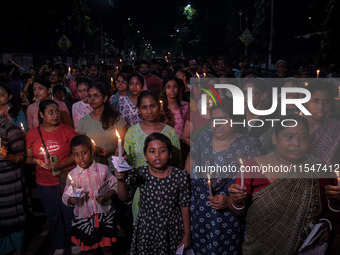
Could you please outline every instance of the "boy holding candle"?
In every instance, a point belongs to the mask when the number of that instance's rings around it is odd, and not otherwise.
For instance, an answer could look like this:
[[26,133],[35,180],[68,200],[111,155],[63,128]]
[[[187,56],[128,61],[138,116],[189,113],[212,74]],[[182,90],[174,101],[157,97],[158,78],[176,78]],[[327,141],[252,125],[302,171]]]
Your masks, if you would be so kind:
[[[111,247],[112,243],[117,242],[117,233],[120,228],[115,217],[115,210],[111,204],[111,198],[117,190],[117,183],[116,179],[111,173],[107,165],[94,162],[92,144],[90,138],[84,135],[78,135],[72,139],[70,144],[72,157],[77,165],[69,174],[66,184],[62,199],[65,205],[74,207],[74,215],[70,232],[72,242],[81,247],[81,251],[85,251],[89,254],[95,253],[96,248],[101,248],[103,255],[112,254]],[[76,196],[74,190],[82,188],[86,195],[80,198]],[[107,185],[107,190],[100,188]],[[102,189],[104,194],[99,194]]]

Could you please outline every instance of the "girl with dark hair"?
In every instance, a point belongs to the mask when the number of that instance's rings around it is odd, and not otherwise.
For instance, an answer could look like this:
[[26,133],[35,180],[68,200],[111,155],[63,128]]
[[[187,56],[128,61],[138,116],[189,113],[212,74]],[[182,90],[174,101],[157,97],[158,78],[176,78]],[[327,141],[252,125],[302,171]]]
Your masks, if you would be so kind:
[[13,123],[20,128],[24,127],[25,132],[27,132],[27,124],[26,117],[22,110],[20,109],[20,105],[16,100],[12,93],[11,89],[6,85],[1,83],[0,86],[0,119],[9,121]]
[[68,170],[74,168],[74,162],[70,155],[71,154],[70,145],[72,138],[76,135],[73,129],[69,126],[58,121],[60,116],[58,105],[54,100],[46,99],[39,104],[39,126],[28,131],[26,138],[26,163],[36,165],[36,180],[42,203],[44,207],[49,227],[51,231],[53,245],[56,250],[54,254],[63,254],[65,248],[71,244],[70,239],[69,231],[73,214],[72,208],[66,207],[61,200],[62,190],[59,175]]
[[[174,128],[160,122],[160,106],[158,98],[154,92],[149,90],[147,90],[142,92],[138,98],[137,105],[139,113],[143,121],[130,127],[125,135],[124,148],[127,154],[127,160],[130,165],[136,168],[147,164],[143,151],[144,141],[149,134],[156,132],[166,135],[171,141],[174,148],[172,156],[171,164],[178,167],[182,168],[181,155],[181,150],[179,138]],[[134,223],[138,212],[139,200],[139,191],[138,188],[132,206],[134,221]]]
[[138,114],[137,103],[137,99],[138,97],[141,93],[143,89],[144,83],[144,78],[138,73],[133,73],[128,79],[128,84],[129,92],[130,92],[128,96],[120,98],[119,102],[118,103],[118,107],[119,111],[121,114],[125,119],[129,126],[135,125],[136,124],[142,121]]
[[91,107],[90,108],[88,95],[87,95],[89,87],[92,83],[91,79],[87,77],[82,77],[78,79],[77,84],[77,89],[78,93],[77,93],[80,98],[80,101],[73,103],[72,108],[72,116],[75,129],[76,131],[77,129],[78,123],[80,119],[84,117],[86,115],[92,112],[93,109]]
[[184,170],[172,166],[169,161],[172,156],[172,144],[170,140],[166,135],[156,132],[147,136],[143,144],[143,150],[147,163],[149,164],[135,168],[128,172],[126,181],[123,173],[116,172],[118,191],[119,198],[124,201],[130,198],[129,194],[133,194],[135,190],[139,187],[140,191],[141,205],[134,230],[130,252],[133,254],[147,254],[151,255],[162,254],[175,254],[177,249],[183,245],[186,249],[190,244],[190,223],[189,202],[190,198],[189,179],[188,173]]
[[162,87],[163,109],[165,115],[166,120],[164,123],[174,127],[179,137],[182,138],[183,130],[185,121],[187,117],[188,109],[189,104],[181,99],[182,92],[184,88],[180,86],[179,80],[175,75],[166,77],[163,81]]
[[[44,76],[38,76],[34,78],[33,85],[33,91],[36,99],[33,103],[28,106],[26,114],[27,118],[28,129],[33,129],[39,125],[38,117],[39,103],[45,100],[50,99],[51,89],[51,85],[48,77]],[[72,127],[73,127],[73,123],[68,109],[65,103],[57,100],[55,101],[58,105],[60,113],[59,118],[60,116],[60,122],[64,123]]]
[[125,97],[129,95],[128,85],[127,78],[127,74],[125,73],[121,73],[117,74],[115,82],[116,82],[117,93],[111,96],[110,101],[110,102],[112,109],[117,110],[118,110],[118,103],[120,99],[120,98]]
[[93,111],[82,118],[79,122],[77,128],[77,132],[80,134],[84,134],[93,139],[96,145],[95,156],[95,160],[96,162],[112,166],[111,158],[118,146],[118,142],[115,130],[117,129],[120,136],[123,139],[127,129],[126,122],[119,112],[113,110],[110,106],[106,89],[102,83],[94,83],[89,86],[88,93],[89,103]]

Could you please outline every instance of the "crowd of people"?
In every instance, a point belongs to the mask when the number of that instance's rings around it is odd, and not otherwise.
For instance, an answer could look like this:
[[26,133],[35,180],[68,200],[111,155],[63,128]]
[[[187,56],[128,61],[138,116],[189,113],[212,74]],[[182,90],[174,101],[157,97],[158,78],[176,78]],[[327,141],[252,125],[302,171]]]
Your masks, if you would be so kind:
[[[331,178],[292,178],[289,173],[262,173],[256,176],[233,171],[223,172],[201,172],[196,169],[227,166],[237,169],[266,165],[294,167],[324,165],[330,172],[340,168],[340,121],[337,73],[335,69],[318,71],[306,55],[300,67],[289,71],[286,60],[277,60],[275,72],[265,77],[252,63],[250,56],[243,56],[238,67],[223,57],[201,61],[181,59],[170,63],[144,60],[133,63],[121,61],[114,64],[94,63],[82,66],[44,65],[37,69],[33,67],[26,71],[19,63],[0,64],[0,254],[24,254],[26,214],[31,210],[31,183],[27,182],[27,176],[34,176],[46,217],[55,255],[71,254],[97,254],[98,250],[103,254],[114,254],[114,247],[126,241],[128,254],[176,254],[177,249],[192,250],[197,255],[248,254],[302,254],[310,249],[319,249],[325,254],[338,254],[340,249],[340,185],[334,172]],[[279,107],[269,117],[254,113],[253,109],[266,110],[279,98],[281,88],[306,88],[312,97],[303,105],[312,115],[303,115],[297,105],[287,104],[287,116],[282,116]],[[246,100],[235,103],[230,93],[218,90],[219,102],[208,101],[206,114],[202,114],[200,79],[202,84],[233,82],[252,102],[252,109]],[[320,223],[320,235],[314,244],[300,251],[301,247],[314,226]],[[132,169],[120,173],[111,158],[120,155]],[[234,107],[238,104],[244,105],[244,116],[235,115]],[[253,125],[243,126],[229,124],[242,118]],[[299,93],[287,93],[287,99],[301,98]],[[214,119],[227,120],[227,124],[215,126]],[[276,100],[270,90],[276,86],[279,91]],[[279,120],[273,125],[265,121],[265,117]],[[319,77],[324,79],[304,80]],[[286,125],[280,124],[287,118]]]

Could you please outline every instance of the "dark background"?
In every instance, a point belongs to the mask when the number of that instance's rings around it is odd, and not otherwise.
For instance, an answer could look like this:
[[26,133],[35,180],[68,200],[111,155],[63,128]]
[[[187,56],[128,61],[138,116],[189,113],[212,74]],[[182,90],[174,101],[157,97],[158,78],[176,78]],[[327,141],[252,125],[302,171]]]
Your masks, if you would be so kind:
[[[330,0],[298,0],[273,1],[267,0],[197,0],[187,1],[179,0],[163,1],[149,0],[61,0],[57,1],[12,1],[4,3],[0,17],[0,52],[24,52],[71,55],[75,57],[83,55],[98,54],[102,57],[108,56],[116,58],[124,57],[147,58],[162,58],[170,52],[172,57],[193,57],[199,60],[209,57],[215,58],[222,55],[237,62],[245,52],[245,47],[239,39],[240,34],[248,27],[255,40],[248,46],[248,53],[258,64],[267,62],[270,37],[271,11],[271,2],[274,2],[273,19],[274,29],[272,58],[274,62],[279,59],[286,59],[291,66],[300,66],[302,54],[310,54],[317,64],[326,66],[338,62],[339,53],[337,25],[340,24],[340,1]],[[58,47],[57,42],[64,33],[72,43],[71,47],[64,51]],[[188,3],[196,11],[191,20],[183,12]]]

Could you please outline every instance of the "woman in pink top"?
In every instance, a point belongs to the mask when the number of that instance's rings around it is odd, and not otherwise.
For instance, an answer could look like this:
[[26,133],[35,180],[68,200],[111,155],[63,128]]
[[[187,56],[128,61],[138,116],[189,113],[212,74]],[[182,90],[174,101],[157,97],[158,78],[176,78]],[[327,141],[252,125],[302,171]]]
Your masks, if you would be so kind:
[[161,105],[165,114],[166,121],[164,122],[167,124],[174,127],[179,137],[182,138],[184,126],[188,111],[189,104],[181,99],[182,92],[184,88],[184,85],[176,76],[172,75],[167,77],[163,79],[162,91],[163,105]]
[[92,107],[89,105],[88,90],[93,81],[87,77],[81,77],[77,82],[77,86],[78,94],[81,100],[77,102],[75,102],[72,106],[72,114],[75,131],[77,130],[78,123],[81,118],[90,113],[93,111]]
[[[48,77],[44,76],[36,76],[33,82],[33,91],[36,98],[36,101],[29,105],[27,111],[27,121],[28,129],[32,129],[39,126],[38,114],[39,108],[39,103],[43,101],[43,100],[50,99],[51,87],[50,81],[49,81]],[[57,100],[54,101],[58,104],[58,105],[60,113],[60,122],[61,122],[70,126],[73,127],[73,123],[71,117],[71,116],[65,103]]]

